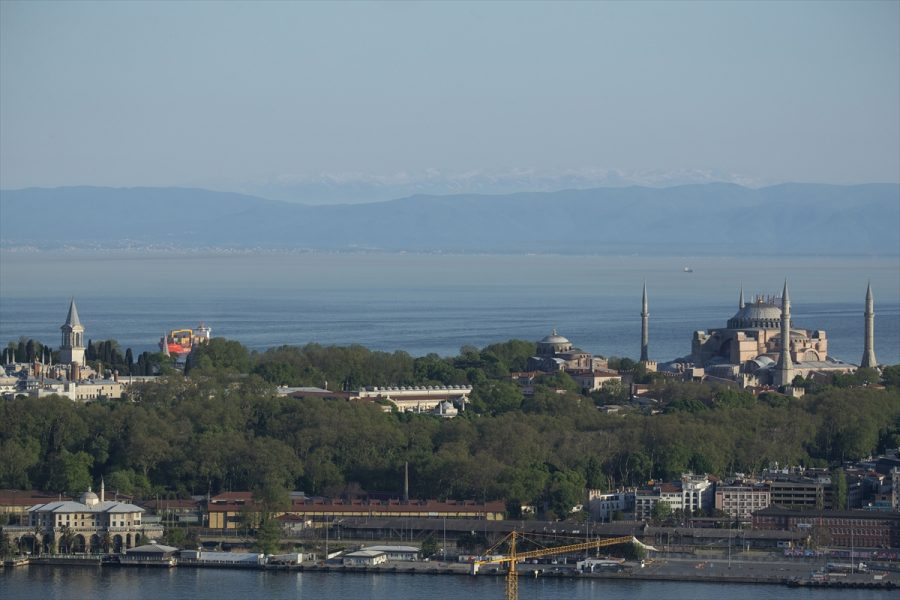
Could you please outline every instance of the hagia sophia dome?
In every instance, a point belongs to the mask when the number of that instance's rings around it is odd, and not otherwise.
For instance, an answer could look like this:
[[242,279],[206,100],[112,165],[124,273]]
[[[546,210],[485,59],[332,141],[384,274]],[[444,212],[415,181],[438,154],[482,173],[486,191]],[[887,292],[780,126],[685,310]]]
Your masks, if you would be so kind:
[[728,320],[727,325],[728,329],[781,329],[781,317],[780,298],[758,296],[745,306],[742,302],[738,312]]

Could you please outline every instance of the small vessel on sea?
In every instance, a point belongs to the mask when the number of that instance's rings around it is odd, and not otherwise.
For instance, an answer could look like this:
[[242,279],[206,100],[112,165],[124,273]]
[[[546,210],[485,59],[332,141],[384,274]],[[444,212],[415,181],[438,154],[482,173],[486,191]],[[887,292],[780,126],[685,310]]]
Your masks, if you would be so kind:
[[196,344],[206,344],[211,338],[211,328],[202,323],[194,329],[187,328],[181,329],[173,329],[160,339],[159,345],[161,352],[178,357],[183,357],[190,353]]
[[683,272],[688,273],[693,273],[693,269],[690,267],[686,266],[683,268]]

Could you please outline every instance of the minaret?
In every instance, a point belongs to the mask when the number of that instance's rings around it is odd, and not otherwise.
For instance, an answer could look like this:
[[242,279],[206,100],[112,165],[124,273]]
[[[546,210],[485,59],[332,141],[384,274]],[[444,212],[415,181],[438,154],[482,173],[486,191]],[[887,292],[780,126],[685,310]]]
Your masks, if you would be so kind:
[[875,368],[877,365],[874,349],[874,301],[870,282],[867,288],[865,307],[865,326],[864,349],[860,367],[865,368]]
[[791,328],[790,299],[787,284],[787,280],[785,280],[782,296],[781,319],[781,340],[782,348],[776,368],[774,383],[779,386],[791,385],[793,378],[793,367],[790,352],[790,334]]
[[649,361],[648,353],[649,331],[649,316],[647,292],[646,282],[644,282],[642,300],[641,323],[641,348],[640,361],[645,362]]
[[745,302],[744,297],[743,286],[741,282],[740,290],[739,305],[739,309],[741,309],[745,308]]
[[71,300],[66,322],[60,328],[62,333],[59,354],[60,363],[68,365],[74,363],[80,366],[85,365],[85,350],[83,342],[84,336],[84,328],[81,323],[78,314],[77,308],[73,297]]
[[100,501],[101,503],[105,502],[105,485],[103,477],[101,477],[100,496]]

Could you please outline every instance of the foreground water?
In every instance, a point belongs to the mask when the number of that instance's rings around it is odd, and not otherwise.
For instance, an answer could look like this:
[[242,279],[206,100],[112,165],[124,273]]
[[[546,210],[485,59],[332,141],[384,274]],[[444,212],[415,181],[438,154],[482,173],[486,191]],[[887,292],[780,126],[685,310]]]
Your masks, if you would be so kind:
[[151,351],[165,330],[207,322],[215,335],[239,340],[253,350],[286,344],[361,344],[373,349],[455,355],[464,344],[479,346],[512,338],[538,340],[555,327],[581,348],[598,354],[636,357],[639,352],[641,287],[646,280],[650,297],[650,346],[652,358],[666,360],[689,354],[692,331],[722,326],[736,310],[740,285],[747,293],[779,293],[785,277],[790,280],[794,321],[797,327],[827,330],[830,354],[848,362],[859,362],[863,343],[863,303],[867,281],[871,281],[876,297],[876,353],[881,363],[900,363],[900,263],[897,259],[829,258],[782,259],[742,257],[665,258],[572,256],[462,256],[383,254],[184,254],[76,253],[64,254],[0,252],[0,344],[25,335],[56,347],[70,296],[76,296],[87,339],[117,339],[123,347]]
[[[109,569],[31,566],[0,573],[0,595],[4,598],[52,600],[86,599],[95,600],[217,600],[263,598],[274,600],[306,598],[328,600],[498,600],[505,594],[503,577],[477,577],[392,574],[353,574],[240,571],[206,569]],[[555,579],[549,578],[534,580],[521,578],[519,596],[523,600],[576,600],[601,599],[656,600],[660,598],[702,600],[719,600],[725,595],[731,600],[880,600],[897,595],[886,591],[860,590],[824,590],[794,589],[779,585],[718,584],[708,583]]]

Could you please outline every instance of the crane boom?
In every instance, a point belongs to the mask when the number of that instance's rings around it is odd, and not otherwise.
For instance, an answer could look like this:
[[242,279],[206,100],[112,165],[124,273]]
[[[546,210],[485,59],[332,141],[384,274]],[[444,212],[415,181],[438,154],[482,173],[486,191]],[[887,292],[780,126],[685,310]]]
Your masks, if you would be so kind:
[[509,548],[509,554],[472,561],[472,575],[477,574],[479,567],[490,564],[508,564],[505,600],[518,600],[518,593],[517,563],[525,559],[562,554],[616,545],[626,543],[640,543],[632,536],[626,536],[602,539],[556,547],[517,553],[516,548],[516,539],[519,533],[514,530],[503,540],[508,540]]

